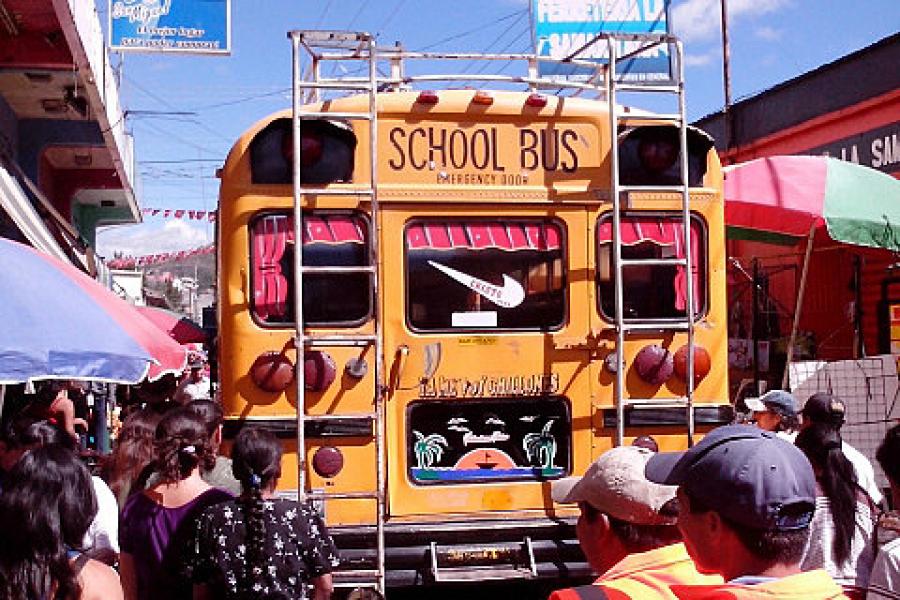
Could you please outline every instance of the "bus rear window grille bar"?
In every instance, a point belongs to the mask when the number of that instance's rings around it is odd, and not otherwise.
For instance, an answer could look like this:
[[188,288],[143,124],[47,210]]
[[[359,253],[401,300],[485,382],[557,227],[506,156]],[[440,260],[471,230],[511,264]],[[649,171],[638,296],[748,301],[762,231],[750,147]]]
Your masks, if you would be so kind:
[[622,266],[687,266],[687,261],[683,258],[657,258],[635,259],[628,259],[622,258],[620,262]]
[[317,274],[371,274],[375,273],[376,269],[374,266],[303,266],[302,271],[304,273]]

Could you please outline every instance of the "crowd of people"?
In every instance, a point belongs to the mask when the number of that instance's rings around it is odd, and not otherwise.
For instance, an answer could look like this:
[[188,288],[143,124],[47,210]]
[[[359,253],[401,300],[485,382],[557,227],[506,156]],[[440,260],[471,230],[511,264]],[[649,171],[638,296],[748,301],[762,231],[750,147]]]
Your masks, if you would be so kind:
[[281,444],[271,432],[247,425],[233,442],[229,459],[221,455],[223,412],[218,403],[207,398],[191,399],[174,394],[166,402],[152,402],[131,412],[123,422],[113,450],[98,466],[99,476],[92,476],[68,422],[51,408],[62,385],[52,385],[53,392],[40,390],[40,411],[27,407],[5,423],[0,441],[0,518],[6,538],[0,546],[0,598],[11,600],[144,599],[290,599],[306,597],[307,585],[313,589],[315,600],[326,600],[332,593],[331,571],[339,564],[336,549],[319,514],[305,504],[273,495],[281,470]]
[[[575,529],[583,552],[599,578],[591,585],[554,591],[549,600],[684,599],[900,599],[900,512],[885,509],[870,461],[840,438],[847,407],[833,395],[824,393],[812,395],[800,411],[792,394],[777,389],[746,403],[753,412],[753,425],[729,425],[712,430],[697,445],[684,452],[657,452],[655,445],[640,437],[634,445],[614,448],[601,455],[582,476],[553,482],[552,497],[559,503],[577,503],[581,512]],[[900,507],[900,424],[889,429],[875,456],[890,485],[892,506]]]
[[[340,564],[337,550],[320,515],[308,505],[275,496],[281,472],[282,445],[271,431],[247,425],[234,438],[229,458],[221,455],[223,408],[202,391],[198,376],[190,375],[187,384],[170,386],[164,401],[151,401],[127,414],[114,446],[92,475],[80,453],[78,424],[65,399],[69,384],[39,388],[32,403],[7,420],[0,436],[0,526],[7,537],[0,546],[0,597],[13,600],[128,599],[304,599],[310,589],[315,600],[327,600],[333,592],[332,571]],[[577,537],[586,558],[598,578],[592,585],[553,591],[549,600],[677,598],[688,599],[900,599],[900,512],[886,509],[900,506],[900,424],[889,430],[875,456],[890,485],[889,499],[879,489],[871,462],[840,437],[847,407],[832,394],[813,394],[801,409],[790,392],[776,390],[745,402],[753,412],[753,424],[718,427],[686,452],[660,452],[656,440],[646,435],[603,453],[583,475],[552,482],[553,500],[578,505]]]

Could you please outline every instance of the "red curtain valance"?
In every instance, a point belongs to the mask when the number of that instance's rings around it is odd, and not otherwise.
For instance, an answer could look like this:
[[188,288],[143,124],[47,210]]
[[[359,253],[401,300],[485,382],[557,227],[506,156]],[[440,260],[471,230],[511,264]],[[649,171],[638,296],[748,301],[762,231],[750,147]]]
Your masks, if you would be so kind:
[[[674,246],[676,258],[684,258],[684,228],[680,220],[647,218],[639,219],[628,217],[621,219],[621,241],[623,245],[633,246],[647,241],[662,246]],[[697,262],[699,258],[698,227],[692,223],[690,235],[691,245],[693,294],[695,301],[695,309],[699,305],[700,291]],[[684,267],[676,266],[676,275],[674,280],[675,298],[675,309],[685,310],[687,302],[687,284]],[[610,217],[599,224],[597,235],[599,244],[612,243],[613,222]]]
[[559,227],[550,223],[496,222],[431,222],[414,224],[406,229],[406,245],[411,250],[427,249],[438,250],[465,249],[497,249],[513,251],[518,250],[537,250],[546,251],[559,249],[561,244],[561,233]]

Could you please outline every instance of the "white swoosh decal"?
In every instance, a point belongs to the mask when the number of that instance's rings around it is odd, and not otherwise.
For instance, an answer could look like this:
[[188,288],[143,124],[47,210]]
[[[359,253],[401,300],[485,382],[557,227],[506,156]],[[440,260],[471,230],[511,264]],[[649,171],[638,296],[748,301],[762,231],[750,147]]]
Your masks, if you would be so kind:
[[469,288],[488,300],[504,308],[512,308],[521,304],[525,296],[524,290],[521,284],[505,274],[502,275],[504,283],[502,287],[490,283],[433,261],[428,261],[429,264],[456,281]]

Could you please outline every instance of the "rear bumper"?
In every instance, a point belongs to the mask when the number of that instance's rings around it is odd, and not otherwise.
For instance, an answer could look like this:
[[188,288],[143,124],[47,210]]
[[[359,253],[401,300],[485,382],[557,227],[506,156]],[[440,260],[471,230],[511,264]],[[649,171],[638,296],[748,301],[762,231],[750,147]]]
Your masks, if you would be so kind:
[[[544,519],[450,521],[438,523],[386,523],[385,528],[385,567],[387,588],[462,582],[468,581],[549,579],[578,582],[588,579],[591,575],[575,536],[574,519]],[[376,569],[375,528],[371,526],[357,527],[333,526],[330,532],[340,550],[342,565],[335,574],[336,583],[342,581],[341,572]]]

